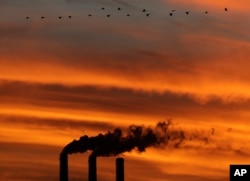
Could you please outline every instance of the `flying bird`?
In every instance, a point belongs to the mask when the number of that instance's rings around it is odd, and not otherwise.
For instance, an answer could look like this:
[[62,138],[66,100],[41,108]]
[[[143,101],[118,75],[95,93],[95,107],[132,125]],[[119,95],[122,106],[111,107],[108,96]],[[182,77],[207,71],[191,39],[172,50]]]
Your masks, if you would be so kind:
[[41,19],[44,19],[46,17],[42,16]]
[[205,14],[208,14],[208,11],[205,11]]
[[108,14],[107,17],[110,17],[110,14]]
[[62,17],[60,16],[57,18],[62,19]]
[[147,18],[150,14],[148,13],[146,14]]
[[173,13],[169,13],[170,16],[173,16]]
[[88,13],[88,17],[91,17],[93,15],[89,14]]
[[104,10],[106,8],[103,7],[100,9]]
[[71,16],[68,16],[68,18],[71,18]]
[[223,10],[228,11],[228,9],[226,8]]
[[190,14],[188,13],[190,12],[186,11],[186,15]]
[[130,14],[127,14],[127,16],[130,16]]
[[146,9],[143,9],[142,12],[146,12]]
[[121,8],[119,6],[117,10],[121,10]]
[[172,12],[177,11],[173,9]]
[[29,19],[28,15],[26,18],[27,19]]

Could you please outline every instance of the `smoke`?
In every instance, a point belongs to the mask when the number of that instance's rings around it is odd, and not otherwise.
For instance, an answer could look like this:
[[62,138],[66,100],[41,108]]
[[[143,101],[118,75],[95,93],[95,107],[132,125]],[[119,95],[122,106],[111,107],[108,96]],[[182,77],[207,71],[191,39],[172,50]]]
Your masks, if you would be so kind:
[[165,122],[158,122],[155,127],[149,127],[133,125],[129,126],[126,130],[122,130],[121,128],[117,128],[112,131],[105,134],[100,134],[94,137],[89,137],[86,135],[82,136],[79,140],[74,140],[70,143],[64,147],[62,153],[66,154],[70,154],[79,152],[82,153],[88,150],[92,150],[92,155],[99,156],[115,156],[124,152],[129,152],[133,150],[137,150],[139,152],[143,152],[149,147],[153,147],[162,148],[168,146],[172,146],[176,148],[180,147],[184,142],[186,140],[198,140],[208,142],[208,138],[198,134],[188,135],[183,131],[179,129],[171,129],[171,121]]

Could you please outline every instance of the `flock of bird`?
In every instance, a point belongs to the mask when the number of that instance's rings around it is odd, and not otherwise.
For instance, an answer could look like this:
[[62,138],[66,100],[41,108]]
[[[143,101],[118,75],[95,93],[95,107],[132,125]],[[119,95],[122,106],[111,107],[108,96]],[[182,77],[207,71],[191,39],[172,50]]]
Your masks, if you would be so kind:
[[[146,9],[142,9],[142,12],[145,13],[146,17],[149,17],[150,15],[150,14]],[[173,9],[169,14],[169,16],[173,16],[175,11],[177,10]],[[186,11],[185,14],[188,15],[190,14],[190,11]],[[120,11],[123,9],[119,7],[118,6],[117,10]],[[111,18],[111,14],[110,14],[105,15],[109,18],[110,16]],[[39,17],[42,19],[43,19],[47,18],[44,16]],[[58,19],[62,19],[63,18],[62,16],[58,16]],[[88,17],[94,16],[92,14],[88,14]],[[224,8],[224,11],[228,11],[228,8]],[[67,17],[70,19],[73,17],[70,15]],[[24,17],[27,19],[30,19],[30,17],[28,16]],[[102,6],[101,10],[105,10],[104,6],[103,8]],[[208,11],[203,12],[206,14],[208,14]],[[131,16],[130,14],[126,14],[126,16]]]

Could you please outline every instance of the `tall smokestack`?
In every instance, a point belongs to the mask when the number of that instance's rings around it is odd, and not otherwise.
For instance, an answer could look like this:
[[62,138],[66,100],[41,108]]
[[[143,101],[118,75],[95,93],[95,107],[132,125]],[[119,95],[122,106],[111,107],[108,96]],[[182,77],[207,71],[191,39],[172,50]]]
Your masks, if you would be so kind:
[[88,177],[89,181],[97,181],[97,176],[96,161],[96,156],[92,155],[90,155],[89,158],[88,163],[89,161],[89,173]]
[[124,159],[122,158],[117,158],[116,161],[116,181],[124,181]]
[[61,153],[60,156],[60,181],[68,181],[68,157],[67,153]]

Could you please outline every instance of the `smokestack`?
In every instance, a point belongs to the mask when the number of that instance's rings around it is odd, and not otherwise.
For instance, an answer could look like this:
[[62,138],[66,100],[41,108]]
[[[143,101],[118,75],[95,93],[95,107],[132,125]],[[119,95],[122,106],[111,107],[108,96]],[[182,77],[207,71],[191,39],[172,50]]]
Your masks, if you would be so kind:
[[124,181],[124,159],[122,158],[117,158],[116,161],[116,181]]
[[89,176],[88,174],[89,181],[97,181],[97,176],[96,161],[96,156],[92,155],[90,155],[89,158],[88,163],[89,161]]
[[68,181],[68,157],[67,153],[61,153],[60,156],[60,181]]

